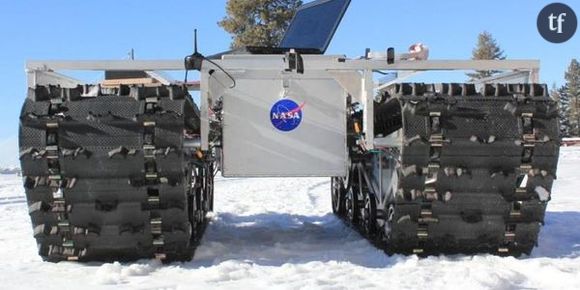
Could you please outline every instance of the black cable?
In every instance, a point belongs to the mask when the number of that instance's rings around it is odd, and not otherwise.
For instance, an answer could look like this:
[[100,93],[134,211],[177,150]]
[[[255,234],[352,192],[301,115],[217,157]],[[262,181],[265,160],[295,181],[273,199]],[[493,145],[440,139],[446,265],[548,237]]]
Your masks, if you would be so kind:
[[188,56],[184,58],[185,74],[184,81],[184,85],[187,85],[188,75],[189,69],[187,69],[188,65],[187,66],[189,56]]
[[375,71],[373,71],[382,75],[390,75],[391,73],[378,70]]
[[[233,76],[222,67],[212,60],[206,57],[199,54],[198,56],[200,57],[204,60],[209,62],[215,66],[224,73],[227,77],[231,79],[232,83],[230,87],[230,89],[235,87],[236,85],[236,81]],[[189,71],[188,66],[189,61],[192,57],[193,56],[188,56],[184,58],[185,73],[184,84],[187,84],[188,74]]]
[[209,62],[215,66],[223,72],[226,76],[232,80],[232,84],[230,87],[230,89],[234,88],[236,85],[236,81],[230,73],[229,73],[223,68],[212,60],[203,56],[203,59]]

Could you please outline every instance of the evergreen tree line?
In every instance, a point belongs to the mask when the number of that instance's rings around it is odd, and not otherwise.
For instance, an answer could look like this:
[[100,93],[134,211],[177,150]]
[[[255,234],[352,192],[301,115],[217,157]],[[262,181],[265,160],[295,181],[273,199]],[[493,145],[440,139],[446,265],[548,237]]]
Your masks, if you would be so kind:
[[560,87],[553,85],[553,88],[550,95],[559,102],[560,114],[560,132],[562,137],[580,137],[580,64],[577,59],[572,59],[572,60],[565,74],[566,83]]

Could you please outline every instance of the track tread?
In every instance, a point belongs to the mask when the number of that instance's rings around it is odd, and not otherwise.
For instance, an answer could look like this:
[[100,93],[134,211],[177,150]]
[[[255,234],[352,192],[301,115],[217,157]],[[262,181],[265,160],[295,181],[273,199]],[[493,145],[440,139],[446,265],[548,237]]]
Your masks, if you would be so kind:
[[137,86],[108,89],[97,86],[80,86],[76,88],[63,88],[56,86],[39,86],[31,89],[21,112],[20,145],[24,182],[34,234],[39,246],[39,254],[47,261],[133,260],[140,258],[156,258],[166,261],[190,259],[205,229],[207,210],[196,206],[194,201],[204,195],[196,192],[189,174],[202,170],[191,161],[195,158],[182,150],[183,132],[187,130],[195,132],[200,114],[184,87],[164,86],[153,88]]
[[[422,255],[489,252],[501,255],[514,255],[529,254],[537,242],[552,184],[556,176],[559,145],[557,104],[547,96],[547,86],[535,84],[503,84],[485,85],[481,94],[477,94],[472,84],[399,84],[394,86],[385,100],[375,104],[375,136],[382,137],[402,129],[403,148],[385,148],[371,152],[362,151],[356,156],[372,180],[377,164],[387,157],[398,159],[397,164],[390,167],[398,175],[397,190],[379,193],[368,184],[365,197],[377,195],[377,223],[384,225],[374,233],[365,232],[364,221],[352,221],[344,215],[340,216],[377,246],[389,253],[418,254]],[[524,175],[528,184],[521,185]],[[392,181],[387,179],[382,182],[389,185]],[[549,195],[541,198],[541,192]]]

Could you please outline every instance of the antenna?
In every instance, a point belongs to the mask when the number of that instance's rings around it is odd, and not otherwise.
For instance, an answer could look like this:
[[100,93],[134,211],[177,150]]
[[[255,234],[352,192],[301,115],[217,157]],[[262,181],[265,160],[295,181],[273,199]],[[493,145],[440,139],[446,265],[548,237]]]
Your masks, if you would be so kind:
[[185,66],[186,70],[187,70],[191,69],[200,71],[202,66],[202,63],[205,58],[203,55],[198,52],[197,30],[198,29],[194,29],[194,50],[193,54],[190,55],[185,58]]
[[197,29],[194,29],[194,54],[197,54],[198,52],[198,48],[197,33]]
[[[220,70],[228,77],[232,80],[232,84],[230,88],[235,88],[236,82],[232,75],[225,70],[218,64],[210,59],[201,54],[198,50],[197,33],[197,29],[194,29],[194,50],[193,54],[186,56],[184,60],[185,74],[184,83],[187,83],[188,70],[194,70],[201,71],[204,60],[208,62]],[[212,75],[215,70],[209,70],[209,74]]]

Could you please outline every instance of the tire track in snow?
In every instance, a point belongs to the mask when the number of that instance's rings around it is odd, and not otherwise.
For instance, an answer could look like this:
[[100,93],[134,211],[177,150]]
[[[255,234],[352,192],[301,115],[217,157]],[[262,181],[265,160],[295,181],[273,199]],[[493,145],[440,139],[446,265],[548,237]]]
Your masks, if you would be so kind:
[[26,197],[24,196],[9,196],[7,197],[0,197],[0,206],[5,205],[18,204],[27,202],[26,201]]
[[312,208],[320,208],[317,206],[317,202],[320,197],[313,192],[315,190],[325,185],[327,185],[331,182],[328,180],[326,181],[324,181],[316,183],[308,187],[306,190],[307,195],[309,199],[310,204]]
[[6,197],[0,197],[0,202],[3,201],[9,200],[20,199],[25,198],[25,196],[10,196]]

